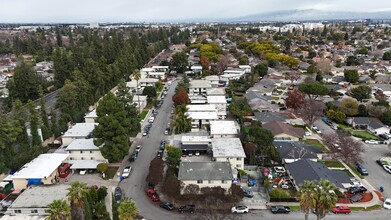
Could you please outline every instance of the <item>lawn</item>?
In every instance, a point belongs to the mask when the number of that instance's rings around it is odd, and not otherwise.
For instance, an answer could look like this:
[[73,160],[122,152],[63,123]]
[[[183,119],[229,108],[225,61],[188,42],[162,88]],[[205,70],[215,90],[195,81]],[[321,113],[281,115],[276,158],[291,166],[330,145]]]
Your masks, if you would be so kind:
[[378,140],[380,139],[376,136],[364,130],[355,130],[349,127],[348,126],[343,124],[339,124],[338,127],[340,129],[347,131],[349,131],[353,136],[361,138],[365,140],[370,140],[368,139],[374,140]]
[[291,211],[300,211],[301,209],[301,207],[299,206],[287,206],[289,207]]
[[324,161],[324,164],[328,167],[343,168],[344,168],[343,164],[341,162],[337,161]]
[[381,205],[372,205],[374,206],[366,207],[351,207],[349,208],[353,211],[371,211],[379,209],[381,209]]
[[304,141],[306,144],[314,146],[321,150],[322,152],[326,152],[328,151],[323,144],[318,141],[319,140],[313,139],[305,139]]
[[355,174],[362,179],[364,179],[364,178],[356,169],[356,168],[349,164],[348,165]]
[[144,120],[146,116],[148,113],[148,111],[144,111],[146,110],[142,111],[140,115],[138,116],[140,120]]

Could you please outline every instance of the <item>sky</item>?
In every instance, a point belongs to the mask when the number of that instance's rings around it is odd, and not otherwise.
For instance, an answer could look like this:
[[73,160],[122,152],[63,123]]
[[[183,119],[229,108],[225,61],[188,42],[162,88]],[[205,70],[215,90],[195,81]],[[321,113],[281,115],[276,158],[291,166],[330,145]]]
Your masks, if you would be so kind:
[[0,0],[0,23],[21,23],[46,22],[50,23],[83,22],[122,22],[179,21],[184,21],[188,19],[202,19],[233,18],[267,12],[297,9],[314,9],[330,11],[378,11],[391,10],[391,0]]

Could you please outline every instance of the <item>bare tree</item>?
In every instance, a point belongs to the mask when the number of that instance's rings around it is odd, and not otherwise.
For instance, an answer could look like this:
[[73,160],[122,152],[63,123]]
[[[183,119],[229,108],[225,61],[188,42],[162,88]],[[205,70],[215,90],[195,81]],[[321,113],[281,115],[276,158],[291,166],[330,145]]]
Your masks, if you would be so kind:
[[307,153],[308,155],[308,151],[303,147],[294,147],[288,154],[288,156],[290,156],[294,159],[296,160],[297,158],[297,160],[302,159]]
[[217,68],[218,74],[222,74],[227,67],[229,63],[229,59],[227,55],[223,55],[225,56],[220,56],[218,59],[217,64]]
[[335,159],[340,159],[346,163],[351,164],[353,164],[357,162],[362,162],[362,153],[364,152],[364,148],[363,147],[362,142],[353,139],[350,135],[340,131],[335,135],[328,135],[324,136],[324,140],[328,143],[330,151],[330,156]]
[[322,73],[325,74],[330,73],[331,69],[331,60],[327,58],[322,58],[317,64],[317,66]]
[[313,122],[320,118],[323,113],[324,105],[324,103],[323,102],[310,99],[305,99],[303,103],[302,107],[299,111],[300,115],[301,113],[305,119],[308,120],[311,125],[313,124]]
[[367,110],[369,115],[373,117],[380,117],[383,113],[387,111],[387,107],[378,105],[373,105],[369,104],[368,106],[367,104]]
[[202,207],[198,210],[197,214],[193,215],[191,215],[191,219],[198,220],[233,220],[242,219],[241,217],[230,212],[229,208],[226,203],[223,203],[223,201],[217,198],[213,197],[207,197],[204,202]]
[[195,184],[191,184],[187,185],[184,189],[184,194],[198,194],[200,190],[199,186]]

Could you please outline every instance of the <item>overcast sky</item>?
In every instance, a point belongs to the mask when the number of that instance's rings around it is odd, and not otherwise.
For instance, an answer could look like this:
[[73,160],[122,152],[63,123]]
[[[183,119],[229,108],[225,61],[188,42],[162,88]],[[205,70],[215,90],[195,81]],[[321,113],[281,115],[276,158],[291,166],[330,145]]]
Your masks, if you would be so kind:
[[341,11],[368,11],[391,10],[391,0],[0,0],[0,22],[10,22],[14,23],[21,22],[99,22],[154,21],[180,20],[202,18],[234,18],[254,14],[279,10],[304,9],[336,10]]

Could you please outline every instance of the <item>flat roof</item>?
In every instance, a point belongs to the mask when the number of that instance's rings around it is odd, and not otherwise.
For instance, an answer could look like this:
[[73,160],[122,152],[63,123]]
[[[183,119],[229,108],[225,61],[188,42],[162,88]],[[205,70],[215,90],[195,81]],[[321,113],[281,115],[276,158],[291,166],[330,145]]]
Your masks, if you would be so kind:
[[212,88],[207,91],[207,94],[208,96],[213,95],[219,95],[224,96],[225,94],[225,88],[220,87],[218,88]]
[[231,74],[229,73],[238,74],[245,73],[245,70],[243,69],[228,69],[224,71],[224,74]]
[[95,146],[94,142],[94,139],[77,139],[75,140],[67,146],[65,150],[67,151],[82,150],[99,150],[99,147]]
[[77,123],[74,125],[64,133],[63,137],[86,137],[91,134],[95,127],[96,125],[97,127],[98,123]]
[[238,132],[236,128],[235,123],[234,121],[211,121],[210,124],[210,134],[212,135],[216,134],[229,135],[234,135],[238,134]]
[[182,144],[184,142],[211,142],[211,139],[207,136],[182,136],[181,139]]
[[71,160],[67,161],[71,164],[71,169],[96,169],[98,164],[102,163],[102,161],[92,160]]
[[212,145],[213,157],[238,157],[245,158],[246,156],[241,142],[239,138],[215,138],[213,139],[212,140]]
[[181,180],[228,180],[226,181],[232,180],[232,170],[231,166],[229,162],[181,162],[179,168],[178,179]]
[[153,69],[167,69],[170,67],[168,66],[152,66]]
[[212,87],[210,81],[206,80],[191,80],[190,83],[190,88],[210,88]]
[[13,175],[12,179],[24,179],[35,178],[39,179],[44,178],[49,176],[68,158],[69,154],[61,153],[51,153],[53,154],[47,153],[49,154],[42,154],[37,157],[30,162],[26,164],[18,171]]
[[216,112],[187,112],[188,117],[194,120],[209,120],[218,119],[218,116]]
[[93,110],[86,115],[85,118],[97,118],[96,109]]
[[226,97],[224,96],[207,96],[207,102],[210,104],[223,104],[227,103]]
[[66,195],[70,186],[65,184],[57,184],[59,185],[37,186],[31,186],[24,190],[12,204],[9,208],[13,209],[22,208],[45,208],[51,203],[55,200],[64,200],[68,201]]
[[139,80],[139,83],[155,83],[159,81],[158,79],[152,78],[143,78]]
[[187,105],[188,111],[188,112],[205,111],[216,111],[216,107],[215,105],[207,104],[200,104],[198,105]]

